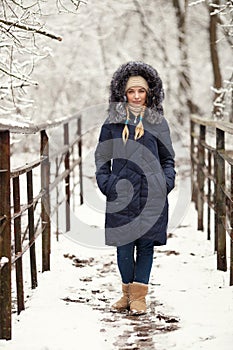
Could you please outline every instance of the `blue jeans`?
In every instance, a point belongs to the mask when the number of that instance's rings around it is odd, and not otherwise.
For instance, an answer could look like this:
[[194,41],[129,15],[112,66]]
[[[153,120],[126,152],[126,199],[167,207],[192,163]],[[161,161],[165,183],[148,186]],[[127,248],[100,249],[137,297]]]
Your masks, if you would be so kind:
[[[126,284],[134,282],[140,282],[138,283],[148,284],[151,270],[153,261],[153,257],[154,247],[153,241],[140,238],[135,241],[122,246],[117,247],[117,261],[122,280],[122,282]],[[135,254],[135,249],[136,251],[136,257]]]

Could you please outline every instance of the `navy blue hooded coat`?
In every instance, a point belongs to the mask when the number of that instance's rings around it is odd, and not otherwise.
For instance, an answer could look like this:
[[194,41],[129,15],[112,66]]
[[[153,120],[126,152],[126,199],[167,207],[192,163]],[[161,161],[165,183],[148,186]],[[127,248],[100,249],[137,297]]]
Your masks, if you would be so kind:
[[[99,188],[106,197],[105,238],[106,245],[119,246],[136,240],[141,237],[153,241],[155,245],[166,245],[168,216],[168,204],[167,195],[173,189],[175,180],[174,155],[168,124],[163,116],[161,102],[163,98],[162,84],[157,72],[150,66],[140,62],[132,62],[120,67],[113,77],[111,84],[111,92],[109,110],[109,115],[101,129],[99,140],[95,153],[96,171],[96,177]],[[144,134],[139,140],[134,140],[135,127],[138,121],[130,112],[130,121],[128,125],[129,133],[129,140],[124,144],[122,138],[122,133],[126,117],[124,94],[124,87],[130,75],[141,75],[146,79],[149,85],[147,108],[143,118]]]

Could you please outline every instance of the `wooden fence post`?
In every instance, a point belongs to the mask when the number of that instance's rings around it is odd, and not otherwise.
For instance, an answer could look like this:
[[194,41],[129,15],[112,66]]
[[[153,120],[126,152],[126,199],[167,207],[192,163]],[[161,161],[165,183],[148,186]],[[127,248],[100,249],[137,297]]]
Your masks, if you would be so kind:
[[[66,231],[69,231],[70,229],[70,171],[70,154],[69,149],[66,153],[64,162],[65,168],[68,172],[68,175],[66,175],[65,180],[65,186],[66,200],[65,204],[66,208]],[[64,145],[69,145],[69,125],[70,124],[66,123],[64,125]]]
[[215,148],[214,161],[214,175],[215,179],[214,190],[214,246],[215,252],[217,252],[218,240],[218,228],[217,230],[218,222],[218,217],[216,200],[217,196],[217,161],[218,163],[217,156],[217,152]]
[[220,152],[225,150],[225,136],[224,131],[220,130],[221,129],[216,128],[216,224],[215,231],[217,235],[217,269],[224,271],[228,270],[227,269],[226,250],[226,233],[225,228],[223,222],[226,216],[226,207],[225,196],[223,190],[225,186],[225,165],[223,157],[221,157]]
[[205,150],[203,144],[202,146],[202,141],[205,141],[206,126],[200,125],[200,131],[198,147],[198,171],[197,175],[198,183],[197,206],[198,216],[198,230],[202,230],[204,229],[203,225],[203,221],[204,201],[204,175],[203,170],[205,162]]
[[210,177],[212,173],[212,154],[210,150],[208,150],[208,179],[207,184],[208,182],[207,189],[208,187],[207,200],[208,205],[207,214],[207,239],[210,240],[211,238],[211,209],[210,205],[211,199],[211,182]]
[[[59,212],[57,209],[55,213],[56,217],[56,240],[59,241]],[[55,162],[55,166],[56,168],[55,173],[55,177],[57,177],[59,172],[59,168],[58,159],[56,156]],[[56,208],[58,208],[59,198],[59,190],[57,185],[56,188],[56,204],[55,202]]]
[[[22,256],[18,257],[15,263],[16,267],[16,277],[17,299],[17,311],[19,315],[21,311],[25,309],[24,302],[24,296],[23,275],[22,260]],[[21,215],[18,216],[14,218],[14,230],[15,248],[15,252],[16,256],[22,253],[21,232]],[[20,212],[20,183],[19,176],[13,178],[13,195],[14,209],[14,213],[16,214]]]
[[34,290],[37,286],[37,274],[36,261],[35,240],[35,236],[34,215],[33,194],[33,183],[32,170],[31,170],[27,172],[27,195],[29,208],[28,209],[28,221],[29,233],[30,253],[30,260],[31,280],[31,286]]
[[230,222],[231,231],[230,238],[230,284],[232,287],[233,283],[233,165],[231,165],[231,202],[230,209],[231,207]]
[[195,147],[194,138],[195,124],[191,119],[190,121],[190,148],[191,166],[191,181],[192,197],[192,201],[196,203],[194,204],[197,205],[197,198],[195,188],[194,186],[196,181],[195,176],[196,176],[195,167],[194,157],[195,155]]
[[42,272],[50,270],[50,264],[51,242],[51,232],[50,209],[50,196],[49,192],[50,178],[50,174],[49,151],[49,140],[45,130],[41,130],[41,145],[40,154],[43,159],[41,165],[41,189],[45,192],[42,198],[41,205],[41,211],[42,233]]
[[11,220],[10,197],[10,135],[9,131],[0,131],[0,193],[1,197],[0,202],[0,273],[0,339],[11,339],[11,269]]
[[78,134],[79,138],[78,145],[78,150],[80,162],[79,165],[79,172],[80,190],[80,204],[83,204],[83,180],[82,163],[82,141],[81,124],[81,117],[79,117],[78,120]]

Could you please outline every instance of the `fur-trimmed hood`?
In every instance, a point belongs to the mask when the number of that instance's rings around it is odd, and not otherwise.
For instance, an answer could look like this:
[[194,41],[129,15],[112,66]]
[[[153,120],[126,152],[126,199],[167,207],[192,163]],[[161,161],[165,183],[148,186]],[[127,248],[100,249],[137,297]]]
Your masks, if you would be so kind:
[[161,79],[159,76],[157,71],[151,66],[143,62],[139,61],[131,61],[127,63],[122,65],[121,65],[113,75],[110,86],[110,92],[108,114],[108,121],[111,123],[119,123],[124,121],[126,117],[126,104],[125,87],[128,80],[130,76],[141,76],[148,82],[149,88],[147,99],[147,107],[145,112],[144,117],[149,123],[153,124],[162,122],[163,116],[163,111],[162,102],[164,98],[164,92]]

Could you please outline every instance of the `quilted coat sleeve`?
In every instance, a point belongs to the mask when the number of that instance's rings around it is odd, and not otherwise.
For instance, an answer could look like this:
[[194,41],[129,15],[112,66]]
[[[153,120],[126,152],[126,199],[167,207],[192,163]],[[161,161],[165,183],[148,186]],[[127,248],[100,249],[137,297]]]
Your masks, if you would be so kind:
[[164,119],[163,125],[157,141],[158,143],[158,148],[160,160],[161,165],[164,172],[165,177],[167,185],[167,191],[168,193],[174,188],[175,184],[175,177],[176,173],[174,168],[175,166],[175,160],[174,162],[175,153],[172,144],[169,127],[167,121]]
[[111,170],[112,148],[112,137],[110,128],[110,124],[103,124],[101,130],[98,144],[96,148],[95,154],[96,174],[96,178],[98,186],[102,193],[106,195],[106,189],[109,178],[111,174]]

